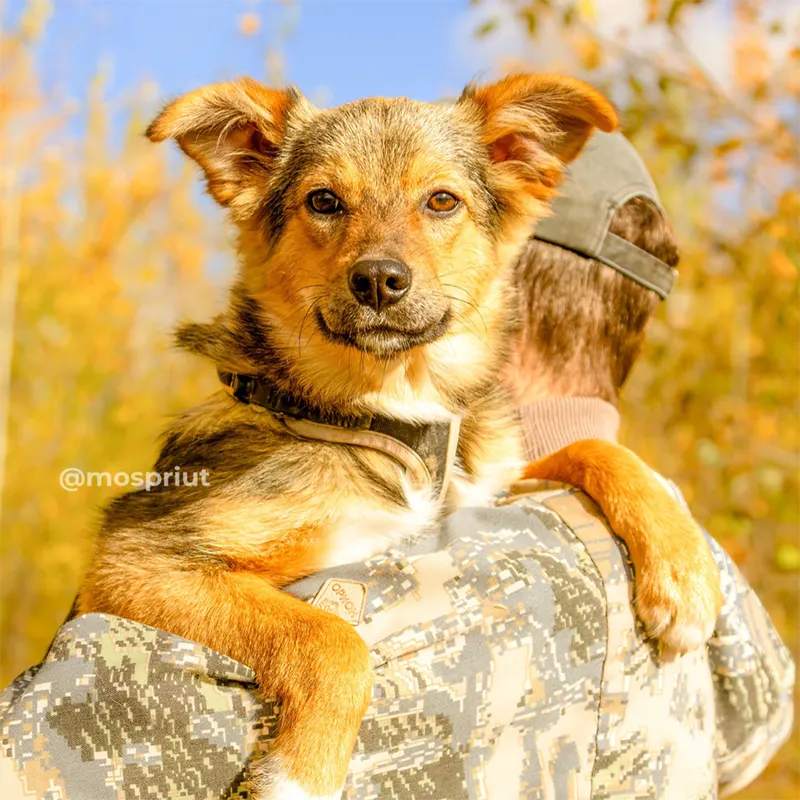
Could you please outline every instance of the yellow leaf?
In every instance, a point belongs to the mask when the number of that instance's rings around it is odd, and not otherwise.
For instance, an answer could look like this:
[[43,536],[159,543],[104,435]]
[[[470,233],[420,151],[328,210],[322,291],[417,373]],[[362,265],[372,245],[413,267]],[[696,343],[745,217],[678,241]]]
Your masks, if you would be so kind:
[[776,418],[772,415],[763,414],[758,416],[754,425],[754,431],[756,438],[767,441],[774,438],[778,432],[778,424]]
[[576,7],[579,16],[584,20],[588,22],[594,22],[596,19],[596,10],[594,0],[578,0]]
[[740,138],[732,138],[715,146],[714,151],[715,155],[721,156],[738,149],[742,147],[744,141]]
[[584,67],[589,70],[597,69],[601,62],[601,48],[596,38],[589,33],[581,31],[576,33],[573,38],[573,46]]
[[242,35],[247,36],[252,36],[258,33],[260,29],[261,22],[260,15],[250,12],[241,15],[239,22],[239,30]]
[[712,182],[719,184],[727,182],[729,178],[728,166],[722,158],[716,158],[711,166],[710,173],[710,178]]
[[800,550],[794,543],[782,543],[776,548],[775,557],[776,566],[783,571],[800,571]]
[[798,267],[783,250],[776,249],[769,255],[769,264],[773,275],[778,278],[786,280],[791,280],[797,277],[798,271]]

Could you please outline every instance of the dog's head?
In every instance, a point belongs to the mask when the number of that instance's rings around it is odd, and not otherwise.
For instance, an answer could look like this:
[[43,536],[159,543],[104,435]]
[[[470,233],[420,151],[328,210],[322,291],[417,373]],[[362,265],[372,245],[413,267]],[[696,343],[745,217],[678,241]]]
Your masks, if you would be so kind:
[[580,81],[561,77],[516,75],[485,87],[468,87],[455,104],[435,105],[400,99],[370,99],[320,111],[294,90],[273,90],[249,78],[199,89],[168,105],[147,131],[155,142],[171,137],[203,168],[212,197],[229,209],[238,228],[242,273],[236,294],[269,330],[273,346],[302,371],[319,373],[322,363],[342,363],[347,352],[386,366],[422,349],[435,359],[437,351],[449,363],[463,355],[477,372],[490,365],[492,345],[508,311],[505,296],[508,268],[556,188],[563,166],[578,154],[595,127],[608,131],[617,125],[613,108],[599,93]]

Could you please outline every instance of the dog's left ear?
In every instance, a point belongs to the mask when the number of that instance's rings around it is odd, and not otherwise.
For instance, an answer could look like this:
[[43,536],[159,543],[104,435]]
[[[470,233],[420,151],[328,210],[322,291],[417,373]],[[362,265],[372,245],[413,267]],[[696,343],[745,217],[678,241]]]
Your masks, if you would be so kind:
[[554,75],[518,75],[509,76],[496,83],[482,87],[468,86],[457,104],[478,110],[484,140],[493,166],[493,183],[499,191],[513,195],[523,194],[536,201],[545,201],[552,196],[565,164],[576,158],[596,127],[608,133],[617,127],[617,116],[610,102],[599,92],[580,80]]
[[210,194],[222,205],[244,217],[264,194],[263,180],[267,177],[284,140],[290,115],[304,111],[308,114],[312,109],[310,103],[294,89],[275,90],[249,78],[242,78],[235,81],[210,85],[186,94],[166,106],[148,128],[146,134],[154,143],[173,137],[184,152],[201,166],[205,174]]

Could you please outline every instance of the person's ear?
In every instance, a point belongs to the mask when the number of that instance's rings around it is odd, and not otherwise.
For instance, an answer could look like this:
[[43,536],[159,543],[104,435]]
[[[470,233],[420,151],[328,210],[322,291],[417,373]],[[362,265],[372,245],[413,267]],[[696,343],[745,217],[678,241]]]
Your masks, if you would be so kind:
[[182,96],[165,107],[147,129],[146,136],[156,143],[173,137],[185,153],[200,165],[206,176],[209,192],[217,202],[241,214],[252,208],[263,195],[263,180],[268,177],[285,136],[289,119],[293,114],[309,113],[314,109],[307,100],[294,89],[280,90],[272,89],[250,78],[243,78],[236,81],[209,85]]
[[611,104],[601,93],[579,80],[562,76],[517,74],[509,76],[496,83],[481,87],[467,86],[457,104],[477,110],[479,121],[492,166],[492,184],[511,208],[534,210],[553,195],[565,164],[576,158],[596,128],[611,133],[617,126],[617,116]]

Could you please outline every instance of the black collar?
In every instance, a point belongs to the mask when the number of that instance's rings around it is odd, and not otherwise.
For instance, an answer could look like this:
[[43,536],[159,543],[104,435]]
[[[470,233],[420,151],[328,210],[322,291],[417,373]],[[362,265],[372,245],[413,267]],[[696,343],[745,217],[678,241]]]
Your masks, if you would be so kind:
[[414,423],[372,413],[348,415],[314,406],[301,399],[283,392],[268,379],[218,370],[219,377],[228,392],[239,401],[265,409],[275,416],[291,434],[301,438],[375,449],[392,457],[403,465],[414,489],[430,489],[440,500],[444,496],[455,458],[460,420],[455,414],[448,420]]

